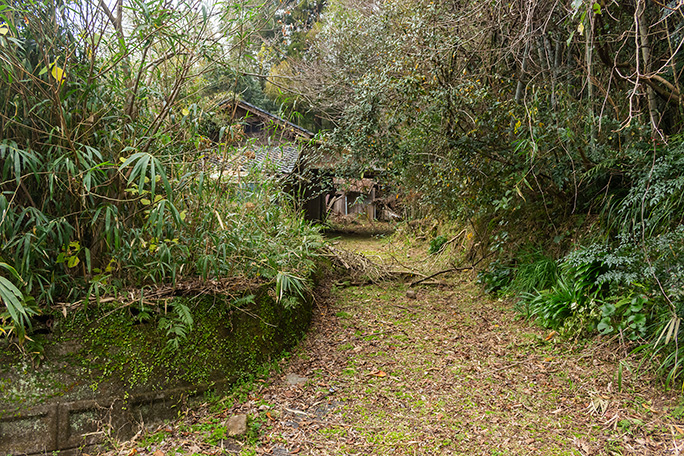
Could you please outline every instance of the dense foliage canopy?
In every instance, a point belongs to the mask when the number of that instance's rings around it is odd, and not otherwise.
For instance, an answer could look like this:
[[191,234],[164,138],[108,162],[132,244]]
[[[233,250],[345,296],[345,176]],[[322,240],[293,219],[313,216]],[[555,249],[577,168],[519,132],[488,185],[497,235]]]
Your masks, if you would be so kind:
[[678,373],[678,333],[684,298],[681,280],[682,215],[684,192],[678,170],[682,159],[682,102],[681,87],[684,10],[679,2],[651,2],[644,0],[612,0],[432,2],[427,0],[351,1],[331,1],[305,54],[290,59],[291,73],[302,76],[293,89],[337,125],[330,138],[349,153],[349,168],[357,173],[380,168],[408,201],[427,212],[471,222],[475,237],[472,256],[488,258],[490,268],[480,276],[490,290],[506,289],[526,293],[520,310],[552,327],[617,335],[626,340],[651,340],[651,348],[669,353],[660,359],[672,378]]

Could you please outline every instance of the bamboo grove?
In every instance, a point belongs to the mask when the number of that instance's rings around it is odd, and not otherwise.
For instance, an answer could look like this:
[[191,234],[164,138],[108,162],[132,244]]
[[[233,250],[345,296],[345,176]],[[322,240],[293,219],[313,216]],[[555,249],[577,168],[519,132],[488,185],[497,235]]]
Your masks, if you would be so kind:
[[[229,88],[235,85],[225,73],[236,74],[254,37],[254,25],[265,15],[266,6],[260,4],[138,1],[62,1],[0,2],[0,293],[0,334],[27,353],[40,353],[40,341],[30,334],[36,317],[122,304],[149,305],[150,290],[166,286],[173,290],[165,301],[174,309],[174,289],[182,283],[206,283],[218,293],[231,282],[259,281],[284,291],[279,296],[287,306],[289,293],[303,293],[317,239],[316,230],[303,222],[270,177],[253,175],[254,184],[246,190],[208,178],[207,157],[212,154],[227,160],[237,152],[228,133],[215,145],[206,137],[208,120],[221,118],[208,94],[214,93],[217,77]],[[191,323],[185,304],[177,305],[179,325]]]

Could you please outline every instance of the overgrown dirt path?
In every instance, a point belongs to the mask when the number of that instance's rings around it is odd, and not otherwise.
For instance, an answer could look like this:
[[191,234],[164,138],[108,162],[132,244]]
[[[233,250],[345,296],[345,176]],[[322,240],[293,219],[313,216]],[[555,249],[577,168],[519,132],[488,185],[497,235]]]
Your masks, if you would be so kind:
[[[185,454],[362,455],[594,455],[662,455],[683,453],[684,410],[677,394],[658,388],[630,364],[618,379],[618,362],[624,355],[613,341],[575,344],[517,319],[509,304],[484,295],[467,272],[444,278],[444,285],[417,286],[415,298],[402,283],[360,286],[335,286],[328,300],[320,301],[311,333],[279,374],[272,375],[244,398],[230,397],[187,415],[182,422],[159,431],[163,437],[133,444],[139,454],[167,455],[182,450]],[[228,417],[238,414],[248,415],[250,435],[237,441],[223,438],[219,431]],[[340,243],[370,253],[389,248],[382,240]],[[124,455],[132,446],[119,448]]]

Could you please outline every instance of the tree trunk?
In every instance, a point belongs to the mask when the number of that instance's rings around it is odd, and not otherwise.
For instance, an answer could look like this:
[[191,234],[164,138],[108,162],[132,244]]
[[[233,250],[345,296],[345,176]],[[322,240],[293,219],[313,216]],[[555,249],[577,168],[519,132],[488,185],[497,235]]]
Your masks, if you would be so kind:
[[517,85],[515,97],[515,101],[519,103],[522,101],[524,88],[524,84],[523,79],[525,74],[527,70],[527,64],[529,52],[530,43],[528,40],[525,45],[522,61],[521,69]]
[[[643,70],[638,73],[637,78],[642,74],[650,77],[651,69],[651,52],[645,15],[646,5],[645,0],[638,0],[635,15],[638,32],[638,40],[639,48],[643,65]],[[652,139],[664,137],[659,128],[660,119],[657,109],[657,101],[655,92],[650,85],[645,85],[648,103],[649,118],[651,126]]]
[[596,137],[597,133],[595,121],[593,83],[592,79],[593,41],[593,37],[594,19],[592,7],[590,3],[587,10],[587,23],[588,25],[585,30],[585,49],[586,71],[587,75],[586,79],[587,93],[587,111],[590,123],[590,136],[589,151],[594,152],[596,145]]

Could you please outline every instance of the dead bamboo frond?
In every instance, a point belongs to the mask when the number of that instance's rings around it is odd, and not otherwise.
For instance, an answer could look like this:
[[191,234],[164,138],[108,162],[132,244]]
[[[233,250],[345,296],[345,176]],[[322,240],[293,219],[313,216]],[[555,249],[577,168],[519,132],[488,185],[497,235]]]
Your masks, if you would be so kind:
[[394,280],[406,277],[424,276],[413,271],[400,271],[394,270],[383,264],[374,262],[365,255],[330,245],[325,245],[328,253],[324,255],[331,259],[333,265],[344,270],[353,284],[378,283],[390,280]]

